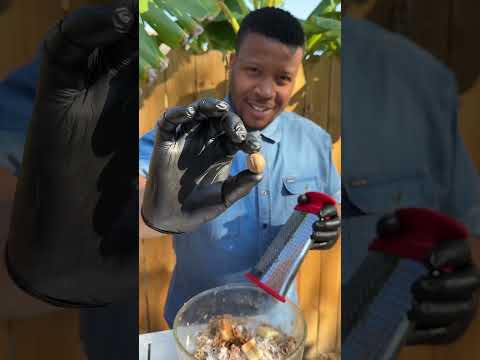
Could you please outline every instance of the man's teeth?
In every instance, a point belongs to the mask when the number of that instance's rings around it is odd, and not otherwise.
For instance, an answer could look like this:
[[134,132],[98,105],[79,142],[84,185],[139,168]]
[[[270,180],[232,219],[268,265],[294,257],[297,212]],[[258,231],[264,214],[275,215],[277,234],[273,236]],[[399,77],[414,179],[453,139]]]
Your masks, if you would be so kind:
[[254,104],[250,104],[251,107],[256,111],[264,112],[270,110],[269,108],[255,105]]

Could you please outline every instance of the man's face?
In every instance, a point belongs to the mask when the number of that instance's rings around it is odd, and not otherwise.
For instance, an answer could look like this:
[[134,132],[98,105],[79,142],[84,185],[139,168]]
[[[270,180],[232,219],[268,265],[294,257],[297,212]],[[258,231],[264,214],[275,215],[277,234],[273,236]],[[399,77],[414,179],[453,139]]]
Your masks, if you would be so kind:
[[247,127],[251,129],[263,129],[286,107],[292,94],[296,77],[303,57],[303,50],[299,48],[292,48],[277,41],[256,33],[249,33],[244,39],[238,52],[231,57],[230,97],[238,114],[242,119]]

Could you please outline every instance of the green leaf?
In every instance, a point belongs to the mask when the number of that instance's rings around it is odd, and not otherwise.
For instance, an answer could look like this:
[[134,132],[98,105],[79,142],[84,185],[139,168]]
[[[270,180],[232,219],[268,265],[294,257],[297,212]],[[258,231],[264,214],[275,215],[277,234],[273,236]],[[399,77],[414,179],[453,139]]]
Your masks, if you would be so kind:
[[177,23],[188,33],[194,37],[198,36],[203,31],[203,27],[192,18],[191,15],[186,12],[179,9],[178,7],[174,6],[169,2],[164,0],[154,0],[160,9],[161,8],[166,10],[177,19]]
[[139,10],[140,14],[141,14],[148,10],[148,6],[149,0],[140,0],[139,3]]
[[319,32],[333,30],[340,30],[341,28],[341,21],[329,18],[317,16],[312,16],[305,22],[307,23],[318,29],[317,31]]
[[166,9],[170,9],[174,8],[182,13],[187,14],[194,18],[197,21],[201,22],[207,19],[213,19],[220,12],[220,8],[218,6],[215,8],[211,7],[211,4],[206,3],[207,0],[154,0],[161,8]]
[[[245,0],[237,0],[235,1],[238,6],[239,9],[238,9],[244,16],[248,14],[250,11],[248,8],[246,3]],[[233,5],[229,4],[232,1],[227,1],[229,0],[225,1],[226,5],[233,11],[231,12],[235,11],[235,7]]]
[[208,20],[212,20],[220,13],[221,9],[219,5],[219,1],[217,0],[196,0],[201,2],[203,7],[207,9],[208,13],[209,13]]
[[234,50],[235,46],[235,34],[230,24],[226,21],[222,22],[212,22],[208,24],[205,28],[205,34],[208,39],[209,43],[209,49],[214,49],[222,51],[230,51]]
[[341,0],[322,0],[319,4],[311,13],[307,18],[308,19],[312,16],[321,16],[325,14],[325,13],[329,13],[336,12],[337,6],[340,4]]
[[307,54],[311,54],[317,51],[326,51],[324,52],[333,51],[339,51],[341,46],[341,34],[340,30],[331,30],[320,34],[316,34],[308,38],[307,42],[306,49]]
[[142,14],[142,18],[158,33],[158,39],[172,48],[176,48],[184,46],[188,39],[188,34],[166,14],[164,9],[159,7],[159,6],[151,0],[148,10]]
[[219,4],[225,17],[227,18],[227,20],[230,24],[235,33],[237,33],[239,29],[239,24],[236,18],[233,13],[232,13],[228,7],[223,1],[219,1]]

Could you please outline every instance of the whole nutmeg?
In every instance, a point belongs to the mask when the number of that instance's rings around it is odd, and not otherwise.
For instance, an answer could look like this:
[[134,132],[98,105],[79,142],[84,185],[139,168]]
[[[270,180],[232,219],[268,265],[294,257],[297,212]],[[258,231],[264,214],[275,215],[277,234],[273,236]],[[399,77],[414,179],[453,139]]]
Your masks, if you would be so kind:
[[247,166],[250,171],[254,173],[261,173],[264,171],[265,165],[265,160],[261,154],[257,152],[257,153],[250,154],[247,158]]

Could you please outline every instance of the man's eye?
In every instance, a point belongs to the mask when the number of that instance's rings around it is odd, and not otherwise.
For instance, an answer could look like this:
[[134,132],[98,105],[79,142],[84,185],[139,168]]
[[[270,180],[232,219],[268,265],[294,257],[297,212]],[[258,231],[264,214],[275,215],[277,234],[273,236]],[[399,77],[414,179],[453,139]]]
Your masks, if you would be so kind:
[[286,85],[290,83],[291,83],[291,77],[289,76],[280,76],[277,81],[279,85]]
[[247,71],[253,74],[255,74],[259,72],[260,71],[256,68],[252,67],[248,68],[247,67]]

